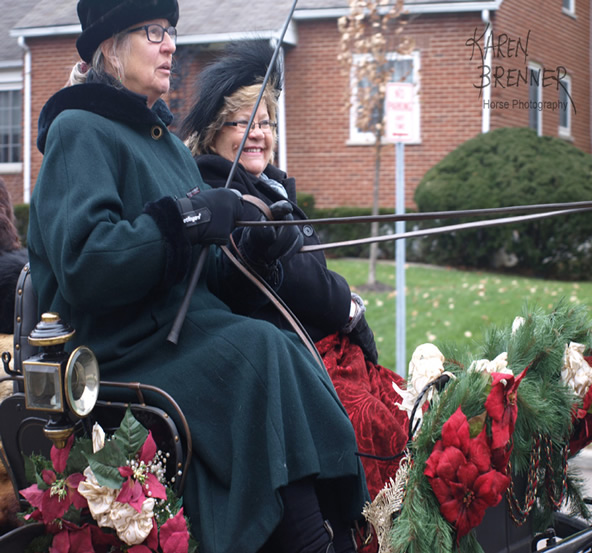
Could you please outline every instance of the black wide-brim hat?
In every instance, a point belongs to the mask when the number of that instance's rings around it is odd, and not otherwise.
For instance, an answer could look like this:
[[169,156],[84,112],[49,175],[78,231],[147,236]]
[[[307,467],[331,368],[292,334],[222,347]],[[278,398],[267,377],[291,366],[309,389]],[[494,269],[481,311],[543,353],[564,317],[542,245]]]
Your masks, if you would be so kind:
[[[225,99],[241,88],[262,82],[266,74],[273,57],[274,51],[268,41],[256,39],[239,41],[229,43],[218,58],[204,69],[200,74],[197,81],[197,100],[182,125],[180,136],[187,137],[194,133],[201,134],[213,122],[224,105]],[[280,95],[283,84],[283,69],[279,59],[276,59],[267,84],[274,90],[276,97]]]
[[179,15],[178,0],[79,0],[77,8],[77,12],[82,28],[82,34],[78,37],[76,44],[79,54],[84,61],[90,62],[96,50],[103,41],[137,23],[159,18],[167,19],[172,26],[176,26]]

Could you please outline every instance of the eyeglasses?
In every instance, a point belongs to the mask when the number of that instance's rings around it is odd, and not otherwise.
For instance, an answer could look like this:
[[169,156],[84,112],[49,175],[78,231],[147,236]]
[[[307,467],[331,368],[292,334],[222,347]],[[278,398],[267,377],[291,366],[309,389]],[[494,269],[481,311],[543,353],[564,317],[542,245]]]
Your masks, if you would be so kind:
[[173,26],[169,26],[167,29],[159,24],[153,23],[154,24],[149,24],[130,29],[126,32],[129,33],[136,32],[140,30],[145,30],[147,39],[149,42],[156,43],[160,43],[164,40],[164,36],[165,32],[168,33],[173,42],[176,43],[177,33],[177,29]]
[[[270,132],[277,127],[277,123],[268,120],[264,120],[259,122],[253,122],[249,130],[249,132],[253,131],[258,125],[259,129],[266,133]],[[226,122],[222,125],[227,126],[232,126],[240,130],[244,131],[247,129],[249,121],[245,120],[241,120],[237,121]]]

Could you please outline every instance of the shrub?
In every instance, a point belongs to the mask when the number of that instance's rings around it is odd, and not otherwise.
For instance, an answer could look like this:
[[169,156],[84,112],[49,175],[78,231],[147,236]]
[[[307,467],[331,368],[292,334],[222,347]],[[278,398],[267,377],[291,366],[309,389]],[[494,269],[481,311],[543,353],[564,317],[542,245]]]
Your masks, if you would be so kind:
[[[321,242],[325,244],[371,237],[371,223],[340,223],[338,224],[320,224],[314,225]],[[326,219],[365,216],[371,215],[371,208],[346,207],[326,208],[315,208],[314,196],[306,194],[298,194],[297,200],[299,205],[310,219]],[[353,257],[368,258],[370,244],[361,244],[325,250],[325,256],[330,257]],[[394,258],[394,242],[389,241],[379,244],[379,258]],[[379,236],[394,233],[394,223],[383,223],[379,229]],[[380,214],[386,214],[393,213],[393,210],[383,209],[378,210]]]
[[[476,137],[464,143],[427,172],[415,191],[415,199],[419,212],[459,210],[584,201],[592,199],[592,156],[558,138],[538,136],[533,130],[524,128],[502,128]],[[592,268],[592,218],[587,212],[553,217],[524,223],[472,230],[464,230],[421,239],[421,254],[425,262],[480,268],[511,266],[511,271],[561,279],[588,279]],[[461,218],[421,224],[425,227],[453,224],[470,220]],[[500,253],[505,261],[500,263]]]

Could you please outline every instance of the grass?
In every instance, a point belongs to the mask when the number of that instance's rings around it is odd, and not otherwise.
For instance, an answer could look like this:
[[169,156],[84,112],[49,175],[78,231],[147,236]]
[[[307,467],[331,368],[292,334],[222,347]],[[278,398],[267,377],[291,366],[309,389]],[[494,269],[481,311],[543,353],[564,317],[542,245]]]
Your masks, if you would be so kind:
[[[406,365],[397,371],[405,376],[408,363],[415,348],[422,343],[431,342],[436,345],[447,342],[470,346],[483,340],[486,329],[489,325],[504,326],[510,325],[526,304],[549,309],[561,299],[592,306],[592,282],[567,282],[543,280],[476,271],[464,271],[448,268],[409,265],[406,269]],[[328,259],[329,268],[343,275],[348,281],[353,290],[361,295],[367,306],[366,317],[374,333],[379,353],[379,363],[396,371],[396,294],[395,267],[393,262],[378,262],[376,275],[377,281],[388,286],[389,290],[382,292],[369,292],[364,289],[368,274],[368,260],[350,259]]]

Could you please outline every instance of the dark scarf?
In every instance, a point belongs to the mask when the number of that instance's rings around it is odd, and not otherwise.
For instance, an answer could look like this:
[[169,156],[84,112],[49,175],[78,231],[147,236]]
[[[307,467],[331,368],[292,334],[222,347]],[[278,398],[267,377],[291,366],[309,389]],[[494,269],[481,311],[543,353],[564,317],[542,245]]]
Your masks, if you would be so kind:
[[[225,184],[233,163],[216,154],[203,154],[195,157],[196,162],[205,181],[213,187],[223,187]],[[269,185],[254,175],[245,170],[243,166],[239,164],[234,175],[234,182],[233,187],[238,189],[242,192],[258,196],[262,195],[273,201],[277,201],[283,199],[281,195],[273,190]],[[294,203],[296,199],[295,179],[287,176],[285,172],[270,164],[264,170],[267,176],[272,179],[283,185],[286,190],[289,199]]]
[[87,82],[83,84],[70,86],[60,90],[50,98],[41,111],[38,123],[38,130],[37,147],[43,155],[48,131],[55,118],[62,112],[69,109],[76,109],[88,111],[107,118],[117,120],[132,125],[140,125],[150,127],[154,125],[164,123],[167,127],[172,122],[173,116],[166,104],[162,99],[157,100],[152,109],[148,108],[146,96],[134,93],[122,87],[111,77],[104,74],[100,75],[90,70]]

